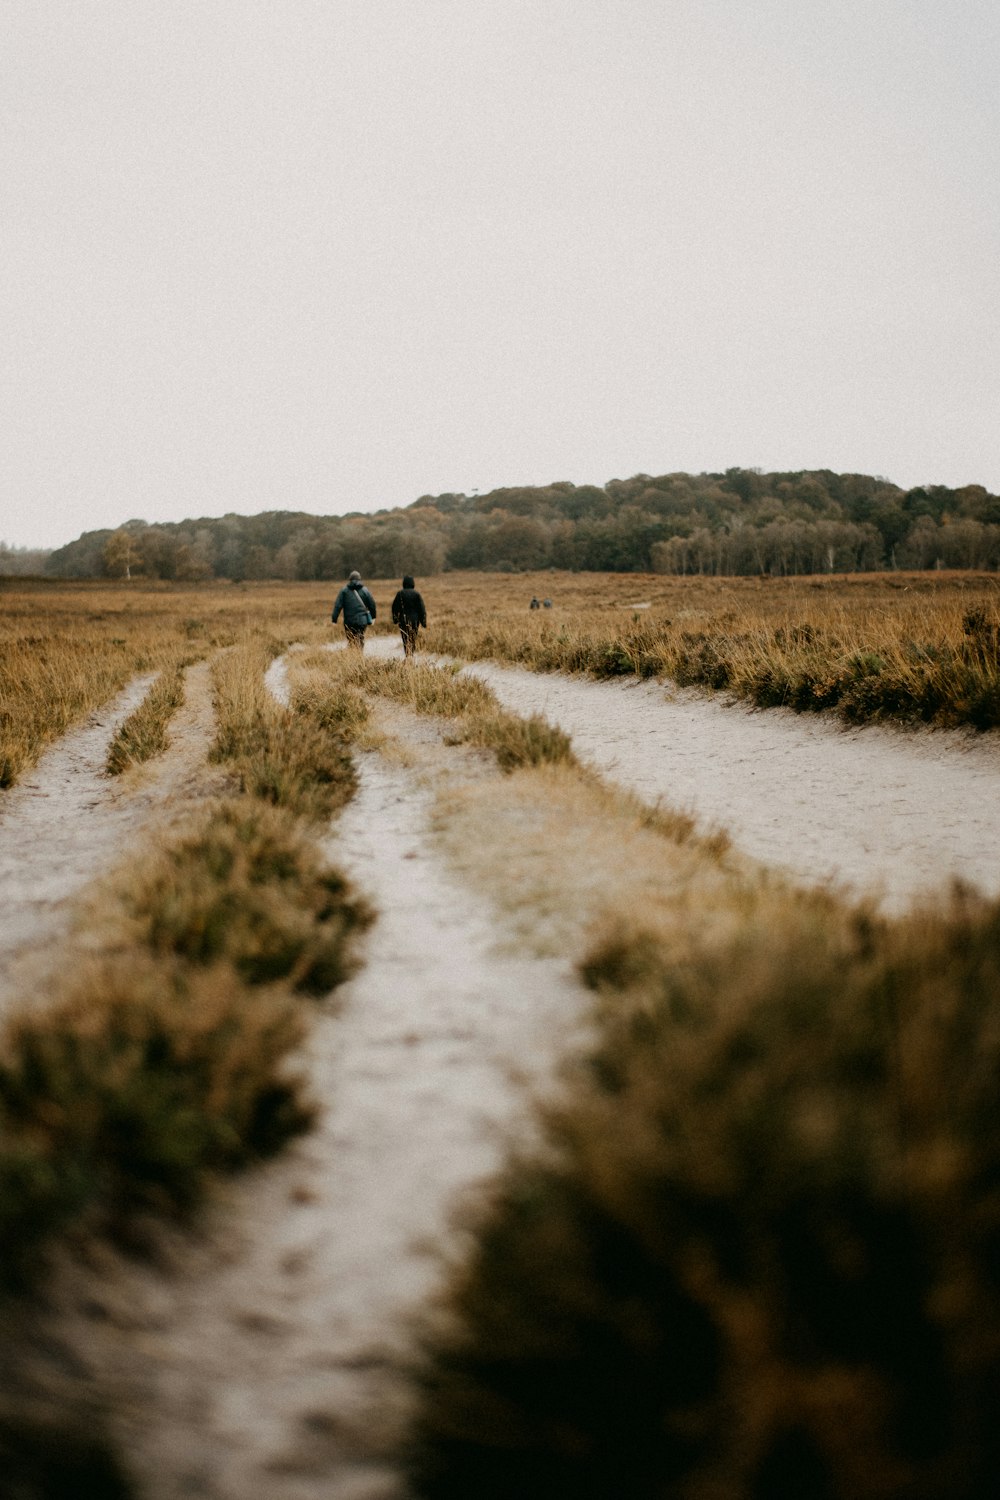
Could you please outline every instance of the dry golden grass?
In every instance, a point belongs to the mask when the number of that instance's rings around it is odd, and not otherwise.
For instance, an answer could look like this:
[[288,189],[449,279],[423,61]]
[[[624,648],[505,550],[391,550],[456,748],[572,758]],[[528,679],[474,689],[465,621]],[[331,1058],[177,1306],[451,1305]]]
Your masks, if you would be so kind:
[[51,743],[92,710],[106,702],[135,675],[152,671],[171,672],[235,641],[246,630],[268,630],[282,646],[296,639],[320,641],[328,636],[332,589],[318,585],[178,586],[124,583],[98,585],[30,582],[4,578],[0,582],[0,788],[12,785]]
[[213,666],[218,737],[212,755],[232,768],[242,790],[313,820],[326,819],[354,793],[354,770],[346,745],[350,727],[344,722],[331,728],[324,704],[315,699],[292,708],[280,705],[264,685],[264,673],[276,650],[276,642],[246,632],[235,646],[217,656]]
[[726,835],[700,832],[689,816],[647,806],[626,793],[610,788],[575,765],[548,765],[498,780],[448,778],[439,791],[435,824],[451,863],[510,915],[520,939],[544,954],[583,956],[599,933],[629,918],[666,925],[683,935],[708,929],[728,931],[752,917],[768,878],[732,853]]
[[[730,691],[760,704],[835,711],[852,720],[893,717],[989,727],[1000,723],[1000,584],[992,574],[885,574],[803,579],[669,577],[664,575],[456,573],[420,581],[431,621],[423,646],[468,658],[491,657],[540,669],[584,670],[600,675],[659,674]],[[269,635],[276,650],[295,641],[315,645],[340,635],[328,618],[338,582],[192,585],[39,583],[0,579],[0,787],[12,784],[51,741],[142,671],[173,669],[253,632]],[[385,616],[398,579],[370,581],[382,611],[373,633],[395,633]],[[531,595],[551,599],[553,608],[528,611]]]
[[525,940],[583,954],[581,971],[596,993],[594,1040],[567,1073],[564,1097],[544,1110],[542,1148],[513,1159],[484,1198],[467,1260],[458,1264],[427,1335],[409,1479],[422,1500],[548,1496],[792,1500],[810,1493],[834,1500],[981,1500],[1000,1480],[993,1402],[1000,1374],[1000,1309],[995,1276],[1000,1210],[996,1093],[1000,1082],[1000,906],[969,899],[893,922],[820,893],[803,893],[724,852],[650,831],[639,814],[567,768],[549,768],[499,784],[470,783],[443,792],[441,834],[460,866],[514,912]]
[[[490,657],[543,670],[589,671],[595,675],[665,675],[680,682],[727,690],[761,705],[833,711],[854,722],[890,717],[987,728],[1000,725],[1000,584],[994,575],[942,574],[859,575],[800,579],[693,578],[656,575],[450,575],[425,587],[431,625],[427,645],[466,658]],[[552,599],[552,609],[528,610],[531,595]]]
[[493,750],[500,768],[508,772],[520,767],[573,761],[569,737],[538,715],[524,719],[503,709],[491,689],[474,678],[458,677],[453,670],[410,661],[370,659],[353,652],[328,655],[327,673],[353,690],[389,698],[416,712],[453,720],[453,734],[463,741]]
[[288,1057],[303,1035],[294,993],[328,994],[351,971],[353,938],[373,915],[338,873],[327,868],[315,849],[315,823],[344,802],[353,788],[353,770],[342,731],[274,703],[264,689],[263,671],[275,648],[273,635],[245,631],[216,657],[219,750],[245,794],[204,806],[161,844],[141,854],[89,896],[85,918],[94,961],[55,981],[52,994],[28,996],[0,1033],[0,1293],[40,1275],[45,1243],[69,1225],[116,1225],[152,1207],[184,1209],[196,1201],[211,1175],[276,1147],[311,1117],[301,1080],[288,1074]]
[[152,685],[139,707],[121,724],[112,742],[107,759],[107,772],[112,775],[117,775],[161,753],[168,745],[168,727],[171,717],[184,701],[184,669],[179,666],[162,672]]

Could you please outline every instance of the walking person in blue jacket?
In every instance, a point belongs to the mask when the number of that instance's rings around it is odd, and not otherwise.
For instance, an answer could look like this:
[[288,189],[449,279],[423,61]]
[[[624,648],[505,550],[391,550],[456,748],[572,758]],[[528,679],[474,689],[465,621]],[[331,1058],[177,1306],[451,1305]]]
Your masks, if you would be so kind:
[[362,582],[360,574],[355,570],[350,573],[347,584],[339,591],[333,607],[332,620],[335,624],[343,611],[345,633],[348,645],[363,651],[365,630],[374,620],[377,612],[375,600],[370,592]]

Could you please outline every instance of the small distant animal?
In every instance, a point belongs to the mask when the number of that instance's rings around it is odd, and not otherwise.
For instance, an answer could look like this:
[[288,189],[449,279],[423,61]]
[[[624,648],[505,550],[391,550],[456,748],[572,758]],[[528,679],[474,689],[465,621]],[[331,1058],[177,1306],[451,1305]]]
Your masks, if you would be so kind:
[[539,609],[541,607],[540,602],[537,597],[532,597],[529,608],[533,610]]
[[543,606],[547,609],[552,608],[552,603],[551,599],[546,598],[543,602]]

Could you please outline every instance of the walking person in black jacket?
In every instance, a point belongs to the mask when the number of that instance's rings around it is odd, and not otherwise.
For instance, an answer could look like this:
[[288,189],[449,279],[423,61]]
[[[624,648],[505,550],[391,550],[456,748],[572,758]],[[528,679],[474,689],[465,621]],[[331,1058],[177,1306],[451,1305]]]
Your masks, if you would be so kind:
[[399,626],[404,650],[404,656],[409,656],[416,652],[418,629],[427,625],[426,610],[421,594],[416,590],[413,576],[407,575],[402,578],[402,586],[395,596],[392,605],[392,621]]
[[360,573],[352,570],[346,585],[339,591],[332,611],[332,620],[335,624],[343,611],[344,627],[348,645],[363,651],[365,630],[374,621],[377,612],[375,600],[366,586],[362,583]]

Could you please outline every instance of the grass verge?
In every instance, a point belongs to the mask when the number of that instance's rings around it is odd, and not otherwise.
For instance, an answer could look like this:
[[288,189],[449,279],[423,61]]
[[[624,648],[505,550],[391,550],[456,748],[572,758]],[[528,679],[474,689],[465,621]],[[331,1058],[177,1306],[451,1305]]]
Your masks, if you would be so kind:
[[70,1230],[123,1230],[137,1213],[190,1210],[213,1176],[273,1150],[312,1118],[302,1079],[288,1070],[304,1026],[295,993],[327,994],[351,972],[353,940],[373,916],[340,874],[325,867],[314,844],[315,824],[350,796],[354,775],[344,734],[332,734],[311,715],[270,708],[260,671],[271,649],[249,639],[234,649],[219,672],[221,750],[247,791],[201,810],[192,822],[103,884],[88,904],[89,925],[100,937],[100,956],[9,1020],[0,1034],[0,1290],[22,1289],[42,1273],[44,1245]]
[[250,996],[229,965],[202,971],[132,952],[93,964],[39,1015],[25,1013],[6,1027],[0,1050],[0,1275],[7,1286],[23,1286],[38,1274],[38,1247],[70,1225],[121,1232],[138,1213],[184,1211],[197,1202],[210,1175],[271,1152],[312,1118],[301,1081],[288,1070],[288,1058],[302,1039],[302,1018],[286,992],[277,988]]
[[178,666],[162,673],[152,685],[142,703],[120,726],[112,742],[107,759],[107,772],[112,775],[120,775],[132,766],[146,761],[161,753],[167,746],[167,729],[170,719],[184,701],[184,667]]
[[284,809],[248,796],[221,802],[192,828],[132,870],[121,884],[117,902],[124,940],[161,957],[179,957],[194,965],[229,964],[246,984],[254,986],[282,981],[292,989],[319,995],[329,992],[349,975],[351,939],[371,918],[366,904],[351,896],[349,884],[340,873],[327,867],[299,821]]
[[482,1212],[471,1257],[455,1273],[421,1373],[422,1398],[412,1457],[414,1493],[431,1500],[462,1496],[693,1497],[974,1500],[996,1491],[1000,1468],[995,1412],[1000,1380],[1000,1154],[995,1108],[1000,1072],[1000,906],[970,900],[891,924],[817,898],[770,897],[726,937],[622,914],[593,945],[582,968],[597,997],[600,1036],[559,1104],[545,1113],[543,1147],[508,1164]]
[[213,663],[218,738],[212,756],[233,770],[242,791],[311,820],[328,818],[354,794],[354,769],[347,746],[351,727],[347,719],[337,720],[330,697],[313,696],[294,709],[281,705],[265,687],[263,673],[280,648],[280,643],[248,634]]
[[501,769],[508,772],[527,766],[576,763],[568,736],[539,715],[523,718],[503,710],[491,689],[474,678],[457,676],[457,671],[408,661],[370,660],[338,653],[332,658],[334,670],[349,687],[387,697],[419,713],[434,715],[458,720],[460,740],[494,751]]
[[[733,579],[593,576],[583,581],[555,574],[542,584],[554,597],[553,613],[527,614],[530,581],[513,597],[510,581],[477,580],[449,588],[450,602],[433,631],[437,649],[467,659],[492,658],[541,670],[580,671],[601,678],[616,676],[667,677],[680,683],[727,691],[762,707],[786,706],[798,711],[832,712],[851,724],[888,719],[988,729],[1000,726],[1000,608],[995,578],[890,574],[868,579]],[[627,607],[629,591],[647,595],[636,609]]]

